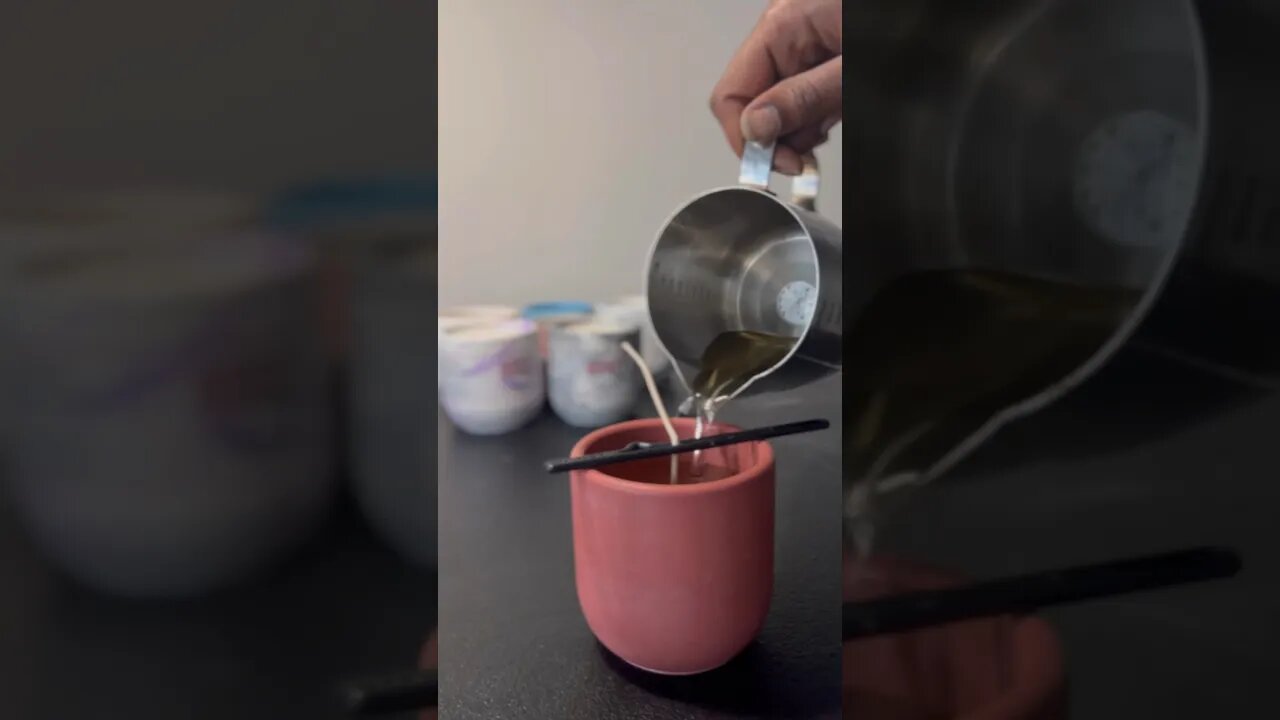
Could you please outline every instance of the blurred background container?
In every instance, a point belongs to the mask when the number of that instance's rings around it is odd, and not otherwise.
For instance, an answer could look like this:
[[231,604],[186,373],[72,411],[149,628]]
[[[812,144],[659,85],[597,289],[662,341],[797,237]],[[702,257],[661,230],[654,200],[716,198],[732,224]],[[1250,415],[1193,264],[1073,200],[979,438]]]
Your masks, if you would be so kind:
[[359,262],[353,298],[353,341],[348,388],[352,442],[350,472],[356,494],[369,521],[389,543],[407,557],[423,565],[435,566],[437,545],[436,456],[437,385],[432,383],[430,369],[435,361],[435,337],[430,310],[436,305],[436,262],[434,242],[427,244],[404,237],[373,242]]
[[[307,539],[324,517],[340,470],[374,529],[403,555],[420,564],[433,565],[436,545],[434,337],[431,318],[436,307],[435,182],[426,176],[307,183],[264,197],[166,190],[9,197],[0,218],[3,323],[0,327],[1,448],[21,508],[39,542],[67,571],[100,589],[128,594],[185,594],[212,589],[246,577]],[[215,459],[224,439],[201,418],[212,413],[223,423],[257,423],[256,431],[280,435],[257,444],[287,444],[296,455],[287,462],[264,445],[232,462]]]
[[431,383],[431,369],[435,363],[436,257],[436,187],[432,178],[401,177],[355,182],[313,184],[281,194],[271,209],[272,224],[311,239],[324,257],[326,288],[325,318],[332,355],[342,366],[338,381],[348,432],[345,442],[346,467],[357,501],[375,530],[405,556],[423,565],[434,565],[436,549],[435,433],[437,384]]
[[[183,213],[171,200],[156,199],[156,209],[115,213],[60,235],[48,224],[49,235],[10,261],[0,307],[7,355],[9,482],[22,516],[38,545],[65,571],[95,588],[130,595],[168,595],[201,592],[243,579],[305,541],[324,516],[332,496],[332,417],[317,306],[317,263],[307,246],[214,213]],[[72,199],[67,215],[87,207]]]
[[[108,5],[52,0],[46,4],[0,4],[0,274],[29,249],[46,252],[58,243],[96,247],[152,235],[161,247],[189,238],[209,257],[233,240],[240,246],[223,282],[196,291],[183,253],[137,252],[115,275],[133,278],[132,295],[105,282],[64,305],[55,289],[116,263],[100,256],[24,286],[0,278],[0,299],[20,291],[40,299],[31,305],[0,305],[0,312],[32,334],[58,313],[86,315],[87,323],[59,336],[24,338],[27,349],[75,348],[28,365],[40,378],[0,386],[0,417],[47,446],[26,443],[16,459],[49,480],[19,488],[34,472],[0,471],[0,671],[0,717],[26,720],[97,715],[146,718],[341,718],[332,685],[342,676],[410,665],[435,622],[436,573],[407,564],[364,519],[355,491],[353,423],[345,367],[357,365],[360,263],[339,248],[379,243],[384,230],[426,229],[421,242],[433,243],[436,157],[435,6],[425,3],[266,3],[244,0],[177,5],[159,0],[121,0]],[[198,334],[224,338],[181,358],[185,379],[149,377],[151,394],[102,412],[120,422],[93,424],[87,411],[32,423],[6,412],[16,390],[48,407],[111,382],[130,363]],[[117,540],[77,555],[83,564],[102,557],[176,581],[150,584],[119,571],[98,590],[192,596],[176,602],[119,602],[70,580],[51,540],[72,532]],[[281,426],[327,434],[323,441],[270,450],[238,446]],[[434,544],[434,493],[421,475],[402,502]],[[408,300],[428,323],[434,308],[434,293],[410,272]],[[275,259],[253,271],[257,250],[283,246],[298,250],[298,266]],[[434,444],[426,439],[414,447],[401,446],[383,467],[429,466],[430,458],[400,459]],[[199,397],[224,417],[229,440],[198,421]],[[13,360],[18,337],[0,327],[0,378]],[[411,381],[400,400],[426,403],[417,432],[431,436],[430,400],[414,396]],[[390,319],[380,324],[409,357],[415,352]],[[104,560],[73,575],[91,581],[111,570]],[[223,552],[187,565],[175,561],[203,547]],[[66,510],[33,512],[57,490]],[[393,276],[402,264],[394,257],[373,263]],[[108,489],[132,502],[107,507]],[[418,197],[388,209],[396,192]],[[64,677],[81,678],[77,691],[67,693]],[[131,546],[134,530],[155,547]],[[117,453],[102,438],[121,437]]]

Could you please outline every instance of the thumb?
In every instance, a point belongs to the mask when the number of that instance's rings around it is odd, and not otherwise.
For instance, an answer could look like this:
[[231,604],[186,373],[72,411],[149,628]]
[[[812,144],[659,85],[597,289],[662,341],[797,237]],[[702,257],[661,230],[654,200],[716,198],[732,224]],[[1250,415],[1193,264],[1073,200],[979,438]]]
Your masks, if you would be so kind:
[[766,145],[774,143],[780,138],[811,126],[819,126],[825,121],[842,114],[842,57],[837,57],[817,67],[781,81],[754,99],[741,114],[741,129],[745,139]]

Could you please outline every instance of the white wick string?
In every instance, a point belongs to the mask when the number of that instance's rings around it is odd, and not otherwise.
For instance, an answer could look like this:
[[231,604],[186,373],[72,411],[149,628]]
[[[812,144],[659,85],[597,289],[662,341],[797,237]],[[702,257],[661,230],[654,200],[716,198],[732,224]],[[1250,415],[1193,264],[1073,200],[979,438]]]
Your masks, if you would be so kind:
[[[656,410],[666,431],[670,442],[673,446],[679,444],[679,438],[662,401],[661,397],[652,374],[641,356],[628,341],[623,341],[620,346],[631,358],[637,366],[642,376]],[[676,484],[678,464],[677,456],[673,453],[670,457],[671,466],[670,484]]]

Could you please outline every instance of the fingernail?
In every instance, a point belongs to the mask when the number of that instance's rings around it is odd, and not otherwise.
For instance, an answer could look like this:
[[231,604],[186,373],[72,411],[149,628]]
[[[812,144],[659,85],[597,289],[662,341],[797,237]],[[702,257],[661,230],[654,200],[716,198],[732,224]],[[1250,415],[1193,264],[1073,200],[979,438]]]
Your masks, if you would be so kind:
[[826,136],[834,126],[840,122],[840,118],[829,118],[822,123],[820,127],[822,135]]
[[773,105],[765,105],[758,108],[752,109],[744,113],[741,120],[741,129],[745,139],[762,144],[769,144],[775,141],[780,133],[781,125],[781,119],[778,111]]

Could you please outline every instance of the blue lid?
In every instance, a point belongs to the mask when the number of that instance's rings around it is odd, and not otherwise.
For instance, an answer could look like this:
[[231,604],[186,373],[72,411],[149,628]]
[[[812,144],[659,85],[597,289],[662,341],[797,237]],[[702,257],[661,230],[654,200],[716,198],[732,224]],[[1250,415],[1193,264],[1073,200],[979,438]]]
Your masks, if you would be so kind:
[[534,319],[551,316],[575,314],[590,314],[594,312],[593,304],[579,301],[552,301],[531,304],[525,307],[521,313],[522,317],[529,319]]
[[438,206],[436,178],[407,176],[357,180],[317,182],[292,188],[277,195],[270,204],[267,213],[268,221],[275,225],[295,228],[326,224],[356,221],[400,215],[418,215],[435,212]]

